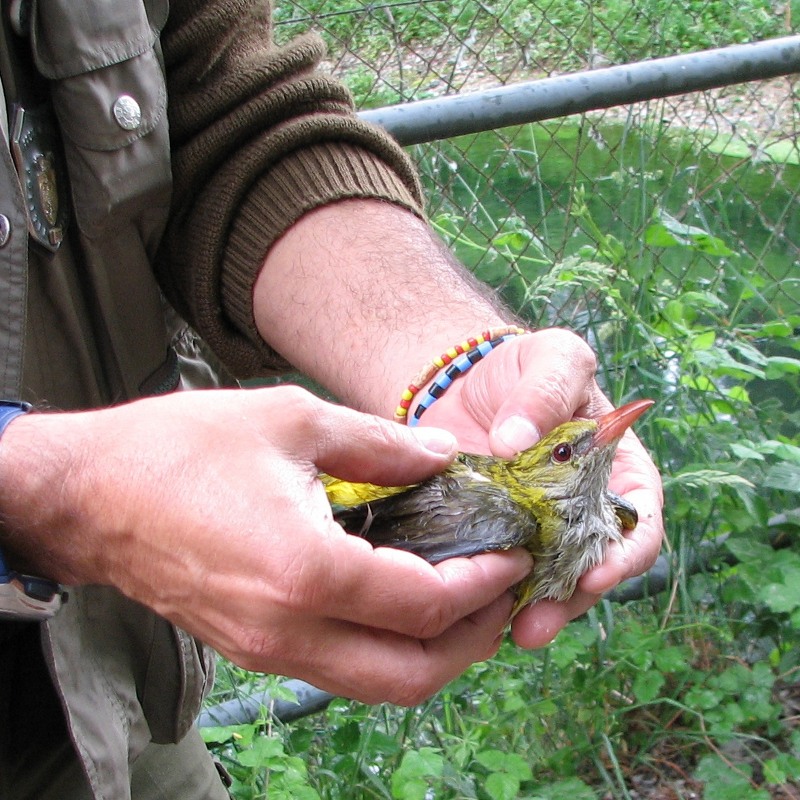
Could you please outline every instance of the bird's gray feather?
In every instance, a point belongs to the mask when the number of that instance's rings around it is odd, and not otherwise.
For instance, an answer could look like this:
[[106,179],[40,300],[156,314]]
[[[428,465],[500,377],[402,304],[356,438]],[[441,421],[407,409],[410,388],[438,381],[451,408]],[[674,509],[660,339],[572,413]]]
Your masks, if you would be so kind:
[[511,500],[504,488],[479,476],[472,479],[445,473],[434,477],[410,491],[353,508],[335,511],[335,517],[348,531],[357,532],[376,546],[388,546],[413,552],[434,564],[449,558],[470,556],[483,552],[508,549],[528,540],[535,532],[537,524],[535,518]]

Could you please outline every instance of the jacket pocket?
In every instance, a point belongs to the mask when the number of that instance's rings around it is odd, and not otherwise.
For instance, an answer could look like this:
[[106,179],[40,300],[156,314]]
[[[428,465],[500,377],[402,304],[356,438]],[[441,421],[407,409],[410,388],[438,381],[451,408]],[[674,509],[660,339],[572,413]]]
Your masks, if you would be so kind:
[[60,126],[69,174],[75,218],[83,234],[95,237],[111,226],[113,211],[123,207],[128,218],[168,207],[170,180],[166,85],[158,50],[158,35],[166,17],[166,3],[162,0],[146,3],[129,0],[83,0],[34,0],[31,38],[36,67],[50,82],[53,105]]
[[150,730],[153,741],[159,743],[177,742],[188,732],[199,714],[202,702],[213,685],[215,656],[212,650],[185,632],[158,619],[156,633],[150,655],[150,663],[140,699],[144,715]]

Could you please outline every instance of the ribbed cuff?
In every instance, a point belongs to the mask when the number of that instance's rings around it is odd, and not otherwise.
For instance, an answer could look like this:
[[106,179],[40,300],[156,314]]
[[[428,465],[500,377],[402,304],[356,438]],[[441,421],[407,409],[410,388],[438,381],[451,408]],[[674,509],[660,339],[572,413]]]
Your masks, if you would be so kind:
[[386,163],[369,151],[342,142],[312,145],[287,156],[256,183],[240,206],[227,242],[221,276],[223,305],[226,317],[262,352],[267,366],[284,366],[285,362],[261,340],[255,324],[252,302],[252,288],[268,251],[281,235],[302,216],[315,208],[344,199],[376,199],[398,205],[422,217],[417,186],[411,188]]

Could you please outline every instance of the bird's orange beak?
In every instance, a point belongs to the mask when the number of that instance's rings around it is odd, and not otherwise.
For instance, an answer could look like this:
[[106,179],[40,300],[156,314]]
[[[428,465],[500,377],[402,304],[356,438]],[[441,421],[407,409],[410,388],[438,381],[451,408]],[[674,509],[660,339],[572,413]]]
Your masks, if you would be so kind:
[[594,446],[605,446],[617,441],[632,424],[649,408],[655,403],[652,399],[643,399],[633,401],[598,418],[598,427],[593,437],[592,442]]

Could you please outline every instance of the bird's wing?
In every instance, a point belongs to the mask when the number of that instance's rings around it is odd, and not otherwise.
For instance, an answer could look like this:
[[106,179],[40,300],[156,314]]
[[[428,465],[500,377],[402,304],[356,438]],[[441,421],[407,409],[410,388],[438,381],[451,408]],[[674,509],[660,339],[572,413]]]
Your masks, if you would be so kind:
[[449,472],[437,476],[404,493],[374,501],[355,508],[339,510],[335,514],[336,518],[348,531],[361,535],[376,546],[388,546],[412,552],[435,564],[448,558],[470,556],[481,552],[505,550],[523,543],[537,533],[536,519],[511,500],[506,491],[499,485],[479,476],[471,478],[460,472],[454,475]]
[[636,508],[629,501],[613,492],[607,489],[607,495],[617,517],[623,530],[633,530],[636,526],[638,522],[638,514]]

